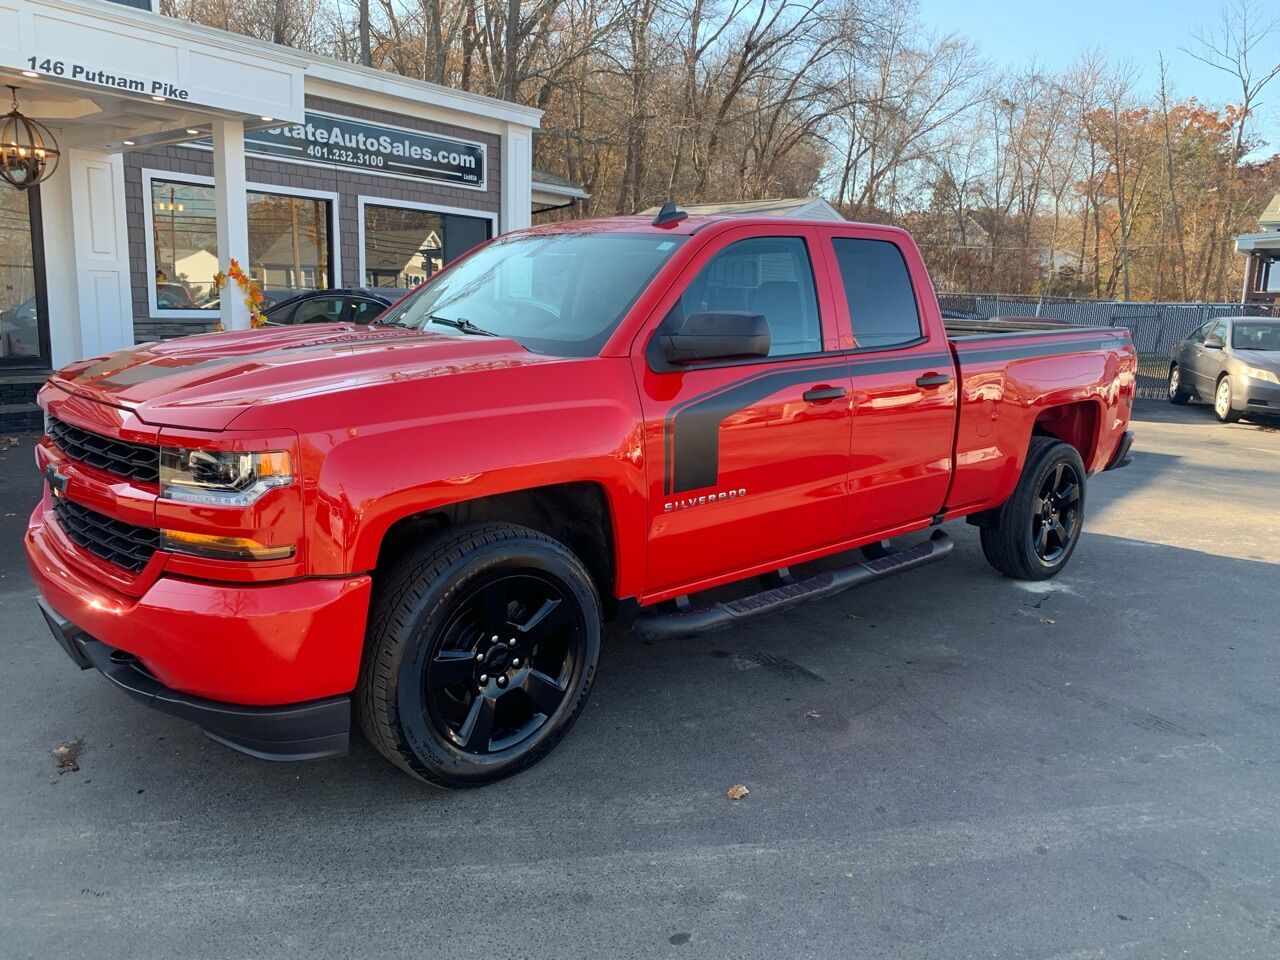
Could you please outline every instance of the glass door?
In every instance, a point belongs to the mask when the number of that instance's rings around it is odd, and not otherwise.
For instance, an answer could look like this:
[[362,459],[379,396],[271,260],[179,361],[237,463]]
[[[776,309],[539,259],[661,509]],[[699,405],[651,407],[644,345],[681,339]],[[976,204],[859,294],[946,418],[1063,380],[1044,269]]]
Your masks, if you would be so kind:
[[42,251],[37,225],[39,217],[39,195],[37,189],[19,190],[0,184],[0,370],[48,366],[48,334]]

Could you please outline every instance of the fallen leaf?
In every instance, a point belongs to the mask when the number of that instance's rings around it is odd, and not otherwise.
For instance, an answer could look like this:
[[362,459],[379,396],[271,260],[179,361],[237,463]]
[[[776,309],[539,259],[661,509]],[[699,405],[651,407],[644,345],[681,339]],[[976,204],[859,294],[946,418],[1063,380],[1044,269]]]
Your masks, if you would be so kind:
[[58,775],[79,770],[78,759],[85,743],[81,738],[56,747],[52,752],[57,766]]
[[735,801],[741,799],[746,796],[749,792],[748,788],[744,785],[740,784],[735,784],[726,791],[726,796],[730,799]]

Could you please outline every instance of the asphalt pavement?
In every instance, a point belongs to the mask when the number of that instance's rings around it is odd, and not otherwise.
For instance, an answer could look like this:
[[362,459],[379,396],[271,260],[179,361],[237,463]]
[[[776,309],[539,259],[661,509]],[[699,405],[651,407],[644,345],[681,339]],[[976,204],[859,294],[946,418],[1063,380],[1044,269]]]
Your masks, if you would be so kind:
[[[950,523],[958,547],[946,562],[723,633],[650,645],[612,630],[592,698],[575,729],[548,759],[522,776],[482,790],[446,793],[410,780],[358,741],[349,757],[310,764],[264,764],[219,747],[190,726],[135,704],[94,673],[77,671],[40,622],[21,556],[20,533],[38,489],[28,434],[0,447],[0,958],[616,958],[1176,958],[1239,960],[1280,956],[1280,429],[1255,424],[1217,425],[1207,407],[1138,402],[1134,465],[1091,481],[1087,530],[1066,573],[1038,586],[1003,579],[984,563],[974,528]],[[55,748],[80,741],[76,770],[59,773]],[[725,792],[737,783],[750,792],[735,802]]]

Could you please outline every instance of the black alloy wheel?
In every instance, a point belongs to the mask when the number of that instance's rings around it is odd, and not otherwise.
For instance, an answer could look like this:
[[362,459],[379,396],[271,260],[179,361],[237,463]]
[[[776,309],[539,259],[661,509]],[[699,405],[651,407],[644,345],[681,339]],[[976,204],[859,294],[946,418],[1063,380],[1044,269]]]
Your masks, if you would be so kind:
[[1060,461],[1046,476],[1039,489],[1031,524],[1032,547],[1041,561],[1048,565],[1056,563],[1073,543],[1076,529],[1080,521],[1081,481],[1073,466],[1065,461]]
[[1083,526],[1086,496],[1086,474],[1080,455],[1074,446],[1050,436],[1032,436],[1022,472],[1011,496],[1001,507],[978,518],[984,555],[993,568],[1009,577],[1025,580],[1049,579],[1065,567],[1079,541]]
[[373,746],[408,773],[445,788],[479,786],[515,774],[542,759],[572,727],[590,692],[599,654],[602,617],[596,587],[579,559],[561,543],[535,530],[512,524],[470,523],[451,528],[422,543],[377,576],[361,673],[355,696],[357,720]]
[[567,589],[553,578],[538,571],[500,572],[482,578],[457,602],[439,634],[432,657],[424,663],[421,675],[424,716],[435,735],[468,754],[481,758],[518,747],[539,731],[566,701],[572,678],[586,657],[585,622],[580,610],[567,600]]

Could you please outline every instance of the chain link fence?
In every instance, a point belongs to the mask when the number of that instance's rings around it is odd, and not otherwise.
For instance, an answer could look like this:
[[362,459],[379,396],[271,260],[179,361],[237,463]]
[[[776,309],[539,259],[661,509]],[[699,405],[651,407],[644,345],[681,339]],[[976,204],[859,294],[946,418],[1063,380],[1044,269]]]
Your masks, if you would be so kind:
[[1202,324],[1212,319],[1234,316],[1277,316],[1277,308],[1265,304],[1103,301],[1087,299],[1025,295],[949,293],[938,295],[945,316],[970,319],[1007,318],[1033,318],[1059,321],[1077,326],[1115,326],[1129,329],[1139,356],[1138,397],[1164,398],[1169,359],[1174,346]]

